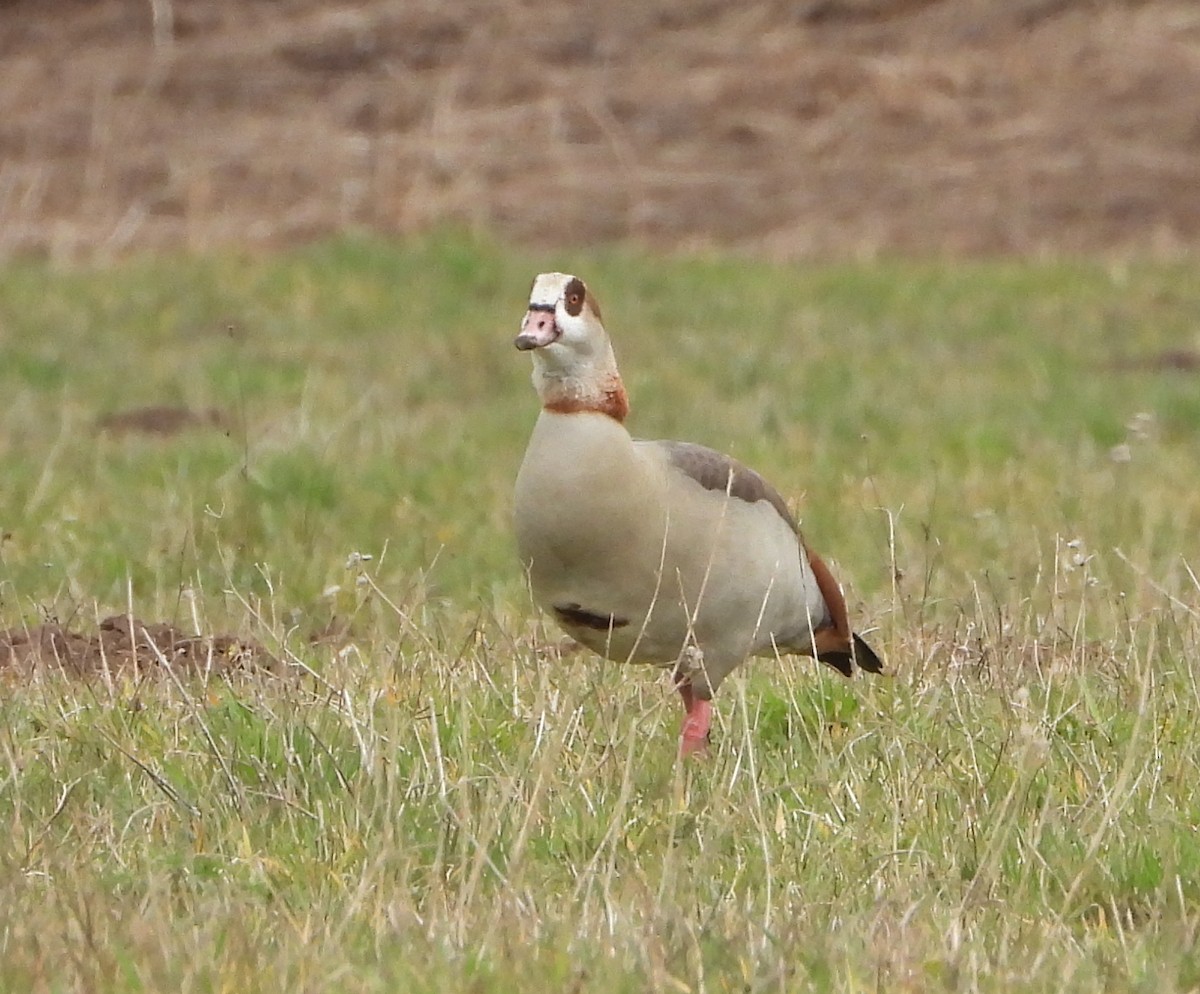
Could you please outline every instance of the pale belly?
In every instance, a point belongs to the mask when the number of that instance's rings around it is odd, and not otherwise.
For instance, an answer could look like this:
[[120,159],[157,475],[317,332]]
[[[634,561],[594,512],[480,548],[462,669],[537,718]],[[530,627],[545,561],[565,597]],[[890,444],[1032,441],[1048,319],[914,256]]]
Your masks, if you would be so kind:
[[[602,532],[584,536],[578,529],[560,543],[543,533],[518,539],[535,598],[568,634],[602,656],[616,661],[672,665],[688,645],[738,659],[805,638],[809,628],[799,550],[791,534],[775,535],[767,524],[761,536],[743,520],[736,529],[717,519],[702,529],[683,521],[683,512],[675,512],[676,529],[663,522],[656,531],[647,529],[619,555]],[[779,541],[777,554],[763,553],[754,542]]]

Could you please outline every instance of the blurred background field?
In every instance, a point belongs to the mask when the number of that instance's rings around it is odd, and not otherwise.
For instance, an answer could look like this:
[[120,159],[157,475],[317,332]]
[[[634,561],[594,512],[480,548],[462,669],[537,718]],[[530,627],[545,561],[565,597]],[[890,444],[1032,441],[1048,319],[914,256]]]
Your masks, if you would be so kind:
[[141,248],[287,245],[357,226],[404,235],[449,222],[499,235],[509,243],[566,246],[629,238],[660,248],[730,246],[779,257],[1086,252],[1119,248],[1171,254],[1200,238],[1200,11],[1192,0],[663,0],[582,5],[565,2],[249,0],[7,0],[0,11],[0,251],[83,259]]
[[586,272],[605,306],[634,401],[633,430],[647,437],[692,437],[764,468],[793,501],[815,545],[827,547],[887,614],[896,571],[905,590],[939,580],[930,569],[986,575],[1016,596],[1044,567],[1056,536],[1165,558],[1184,551],[1197,522],[1195,434],[1200,418],[1194,371],[1186,367],[1200,300],[1189,265],[910,263],[780,266],[745,260],[654,258],[622,249],[512,252],[472,236],[445,234],[395,246],[379,240],[340,240],[263,257],[230,253],[56,273],[39,264],[12,264],[0,277],[0,325],[4,330],[4,604],[17,617],[120,611],[131,596],[174,622],[185,608],[179,589],[216,580],[204,604],[225,625],[244,608],[223,605],[222,585],[273,593],[311,625],[330,609],[322,592],[342,584],[351,553],[372,554],[392,590],[420,573],[425,592],[487,609],[521,599],[508,521],[510,487],[536,408],[527,363],[511,348],[529,274],[557,263]]
[[[913,0],[577,5],[13,0],[0,4],[0,783],[0,988],[31,991],[404,990],[422,991],[1191,990],[1197,989],[1200,582],[1200,8],[1188,2]],[[677,705],[665,680],[567,651],[532,608],[513,554],[509,492],[536,409],[527,360],[511,347],[533,273],[577,271],[598,294],[631,395],[636,435],[685,438],[731,452],[775,481],[845,585],[852,612],[890,665],[886,679],[846,683],[804,659],[752,663],[720,694],[714,752],[706,764],[676,764]]]

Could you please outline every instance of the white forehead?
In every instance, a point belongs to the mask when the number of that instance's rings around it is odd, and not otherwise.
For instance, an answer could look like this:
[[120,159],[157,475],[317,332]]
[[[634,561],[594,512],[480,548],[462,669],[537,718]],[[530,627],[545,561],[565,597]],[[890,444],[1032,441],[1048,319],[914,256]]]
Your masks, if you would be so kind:
[[539,274],[534,280],[530,295],[530,304],[548,305],[554,306],[562,299],[566,287],[575,277],[570,274],[554,272]]

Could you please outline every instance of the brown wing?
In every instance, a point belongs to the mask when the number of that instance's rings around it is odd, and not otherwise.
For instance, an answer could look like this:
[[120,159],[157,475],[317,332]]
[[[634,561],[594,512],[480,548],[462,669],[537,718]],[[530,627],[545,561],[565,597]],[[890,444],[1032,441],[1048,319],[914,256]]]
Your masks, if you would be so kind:
[[828,623],[814,631],[813,638],[816,658],[832,666],[847,677],[852,676],[854,664],[866,671],[876,673],[882,672],[882,662],[874,651],[850,628],[845,601],[840,588],[822,558],[804,545],[814,577],[824,600],[830,619]]
[[671,441],[655,443],[664,447],[671,465],[693,479],[706,489],[722,492],[749,503],[765,501],[771,504],[793,531],[799,534],[799,527],[780,493],[756,472],[731,457],[697,444]]

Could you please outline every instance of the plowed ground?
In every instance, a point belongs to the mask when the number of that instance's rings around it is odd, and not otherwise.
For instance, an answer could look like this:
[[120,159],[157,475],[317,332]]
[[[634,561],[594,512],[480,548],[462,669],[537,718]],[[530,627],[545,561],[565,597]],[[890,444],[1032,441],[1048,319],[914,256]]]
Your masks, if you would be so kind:
[[446,223],[485,229],[517,242],[552,246],[628,238],[664,248],[727,246],[775,256],[861,256],[881,253],[1176,252],[1200,240],[1200,6],[1189,0],[806,0],[723,3],[712,0],[625,0],[593,5],[460,0],[342,4],[313,0],[4,0],[0,4],[0,251],[84,259],[132,250],[287,244],[356,226],[400,234]]

